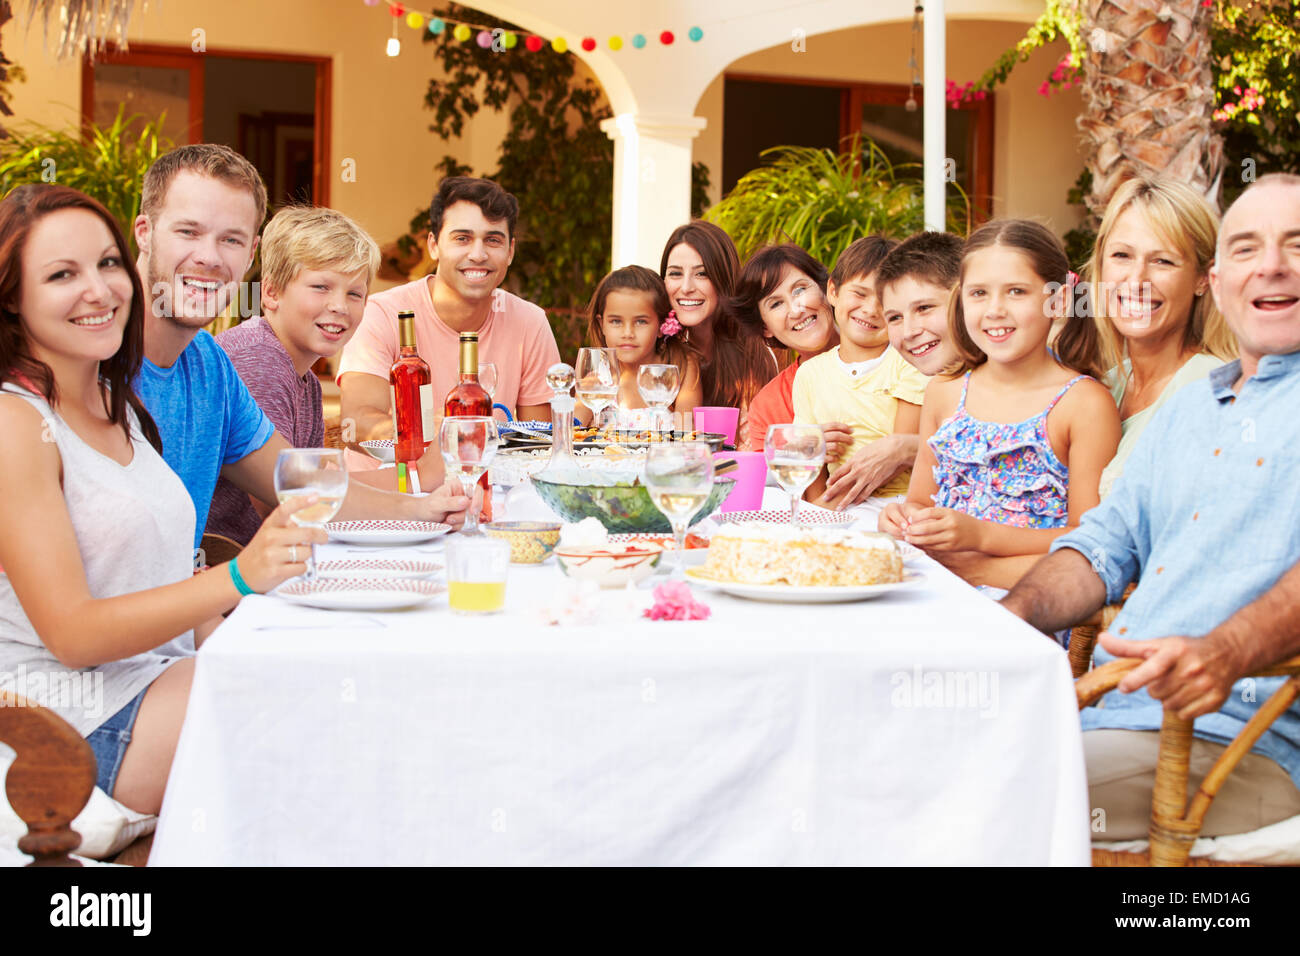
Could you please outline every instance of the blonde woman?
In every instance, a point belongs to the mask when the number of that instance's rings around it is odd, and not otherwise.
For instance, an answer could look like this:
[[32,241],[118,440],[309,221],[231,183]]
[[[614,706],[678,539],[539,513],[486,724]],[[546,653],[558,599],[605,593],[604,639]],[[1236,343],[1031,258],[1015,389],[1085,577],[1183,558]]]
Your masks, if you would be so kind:
[[1086,273],[1092,281],[1090,296],[1107,372],[1106,381],[1120,409],[1122,436],[1116,455],[1102,473],[1099,492],[1103,498],[1110,492],[1139,436],[1159,408],[1183,386],[1206,376],[1210,370],[1237,356],[1236,344],[1209,291],[1209,269],[1214,260],[1218,216],[1199,192],[1171,180],[1135,178],[1121,185],[1107,206]]

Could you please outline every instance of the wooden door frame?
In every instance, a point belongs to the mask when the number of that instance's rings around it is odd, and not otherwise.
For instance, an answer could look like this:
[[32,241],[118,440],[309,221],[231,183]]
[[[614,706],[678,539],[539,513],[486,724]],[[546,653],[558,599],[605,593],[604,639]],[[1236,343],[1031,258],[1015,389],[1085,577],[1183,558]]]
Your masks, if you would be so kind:
[[[840,108],[840,142],[843,143],[859,129],[863,104],[880,103],[902,106],[907,102],[910,87],[906,84],[876,83],[824,78],[788,76],[727,71],[723,81],[731,80],[840,88],[842,92]],[[994,93],[989,93],[984,99],[961,104],[955,108],[976,113],[971,146],[972,157],[970,202],[972,213],[977,219],[991,217],[994,156]],[[922,86],[916,85],[914,94],[919,105],[923,94]]]
[[[184,46],[146,43],[135,43],[125,50],[111,46],[96,57],[97,62],[189,69],[190,73],[190,114],[188,128],[191,142],[202,142],[204,101],[202,61],[205,56],[313,64],[315,68],[314,112],[316,116],[313,165],[313,194],[315,205],[329,206],[331,177],[328,173],[332,134],[331,112],[332,98],[332,57],[227,48],[210,48],[199,54]],[[87,129],[93,119],[94,90],[93,63],[88,57],[82,64],[81,103],[82,122]]]

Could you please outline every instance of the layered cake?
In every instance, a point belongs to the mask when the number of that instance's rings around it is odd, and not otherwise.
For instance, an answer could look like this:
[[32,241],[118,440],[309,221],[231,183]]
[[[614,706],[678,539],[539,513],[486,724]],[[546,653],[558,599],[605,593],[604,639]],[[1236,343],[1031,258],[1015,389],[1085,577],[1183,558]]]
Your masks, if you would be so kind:
[[726,525],[712,536],[708,559],[699,573],[715,580],[747,584],[813,586],[856,586],[898,582],[902,580],[903,564],[894,540],[886,534],[840,529],[808,529],[757,523]]

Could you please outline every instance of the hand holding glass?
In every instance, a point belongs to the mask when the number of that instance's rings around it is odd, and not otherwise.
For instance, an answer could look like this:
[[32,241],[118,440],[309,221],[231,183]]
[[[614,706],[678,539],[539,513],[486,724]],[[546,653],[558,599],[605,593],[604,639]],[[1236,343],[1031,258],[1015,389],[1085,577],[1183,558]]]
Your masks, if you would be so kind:
[[825,462],[825,442],[821,427],[817,425],[777,424],[769,427],[765,441],[764,452],[768,467],[784,490],[791,495],[791,523],[797,524],[798,503],[804,491],[819,474]]
[[[290,519],[299,526],[322,527],[332,519],[339,509],[346,495],[348,483],[348,473],[345,467],[342,451],[337,449],[303,449],[283,449],[279,454],[274,475],[274,484],[279,502],[283,502],[290,497],[316,495],[319,501],[294,513]],[[305,579],[309,581],[316,579],[315,546],[313,542],[306,564]]]
[[499,445],[499,434],[495,419],[483,416],[446,416],[442,422],[439,435],[440,448],[449,476],[460,476],[471,495],[471,503],[461,534],[474,535],[481,534],[478,523],[478,511],[473,502],[473,491],[480,477],[487,469]]
[[711,448],[708,444],[699,442],[652,444],[648,450],[645,468],[645,484],[653,503],[669,519],[676,541],[676,561],[674,577],[679,580],[684,578],[685,537],[691,519],[702,507],[712,491],[714,466]]

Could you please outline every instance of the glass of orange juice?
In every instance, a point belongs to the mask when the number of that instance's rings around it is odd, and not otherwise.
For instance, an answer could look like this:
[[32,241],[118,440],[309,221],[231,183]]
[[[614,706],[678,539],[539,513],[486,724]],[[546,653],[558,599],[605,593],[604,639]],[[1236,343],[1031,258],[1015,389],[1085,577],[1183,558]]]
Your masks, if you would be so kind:
[[506,581],[511,555],[510,543],[496,538],[458,535],[448,541],[446,551],[449,607],[455,612],[465,614],[496,613],[504,607]]

